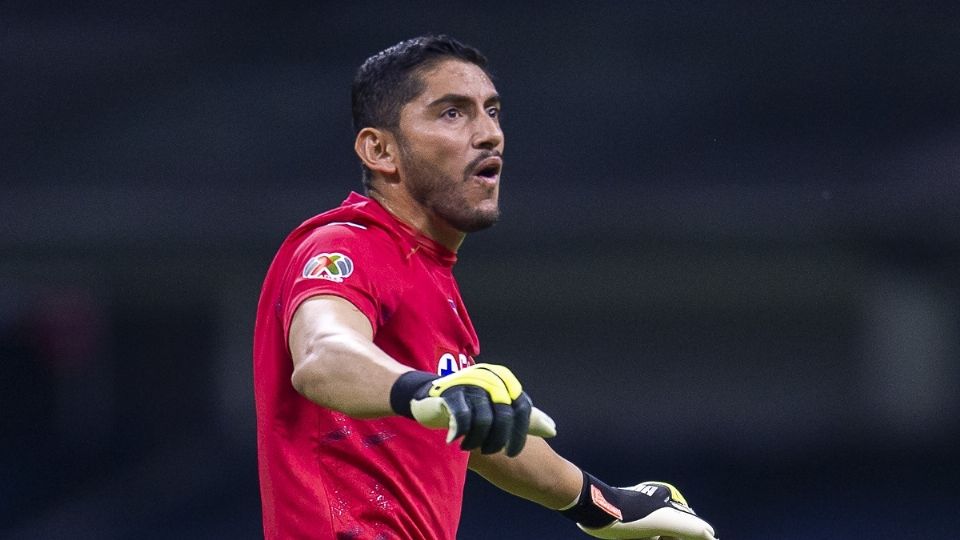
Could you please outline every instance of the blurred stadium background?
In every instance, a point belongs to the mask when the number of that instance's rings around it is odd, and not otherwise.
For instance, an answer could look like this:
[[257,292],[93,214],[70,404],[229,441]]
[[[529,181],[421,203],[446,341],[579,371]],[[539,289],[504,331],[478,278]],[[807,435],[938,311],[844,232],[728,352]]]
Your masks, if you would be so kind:
[[[614,484],[670,479],[727,539],[948,538],[958,531],[960,410],[960,13],[955,3],[650,2],[600,3],[255,2],[71,3],[0,2],[0,347],[3,374],[0,389],[0,538],[256,538],[260,533],[250,358],[252,324],[261,277],[286,231],[360,187],[349,119],[349,81],[367,55],[417,33],[445,32],[477,46],[490,57],[505,104],[507,142],[502,224],[465,242],[457,272],[487,359],[512,365],[538,404],[559,421],[559,451]],[[460,537],[466,539],[582,538],[564,519],[470,479]]]

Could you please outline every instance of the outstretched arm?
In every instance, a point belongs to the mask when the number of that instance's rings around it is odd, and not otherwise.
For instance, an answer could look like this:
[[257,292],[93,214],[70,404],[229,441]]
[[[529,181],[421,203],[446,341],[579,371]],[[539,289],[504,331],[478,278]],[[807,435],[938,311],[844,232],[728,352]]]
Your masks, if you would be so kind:
[[555,435],[553,421],[541,411],[535,408],[516,378],[507,367],[489,364],[476,364],[442,377],[434,373],[414,370],[396,361],[374,344],[372,327],[366,316],[348,301],[334,296],[317,296],[303,302],[296,311],[291,322],[289,345],[294,366],[291,383],[299,393],[315,403],[360,418],[372,418],[398,414],[412,419],[429,428],[448,429],[448,442],[461,437],[460,445],[465,451],[477,448],[486,453],[494,453],[505,449],[507,454],[515,455],[521,451],[529,433],[544,436]]
[[627,488],[610,487],[557,454],[544,440],[530,436],[523,451],[517,458],[509,458],[502,454],[486,455],[472,453],[470,460],[470,468],[503,490],[555,510],[577,523],[581,530],[594,537],[608,539],[663,540],[670,538],[680,540],[715,540],[714,528],[694,514],[678,490],[671,485],[661,482],[647,482]]
[[502,490],[552,509],[561,509],[572,504],[581,491],[583,476],[580,469],[556,453],[545,440],[538,437],[528,437],[527,442],[522,452],[516,458],[510,458],[501,453],[484,455],[476,451],[471,454],[469,467]]

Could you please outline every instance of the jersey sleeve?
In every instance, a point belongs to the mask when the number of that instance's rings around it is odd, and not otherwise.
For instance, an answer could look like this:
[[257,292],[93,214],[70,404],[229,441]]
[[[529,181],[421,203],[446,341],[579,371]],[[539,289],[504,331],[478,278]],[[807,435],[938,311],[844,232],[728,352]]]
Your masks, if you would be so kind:
[[288,336],[293,316],[302,302],[313,296],[330,295],[340,297],[350,302],[368,318],[375,334],[383,322],[397,294],[391,289],[396,271],[389,256],[395,251],[384,244],[375,231],[354,224],[333,224],[322,226],[307,236],[294,253],[286,272],[283,289],[285,293],[281,299],[284,336]]

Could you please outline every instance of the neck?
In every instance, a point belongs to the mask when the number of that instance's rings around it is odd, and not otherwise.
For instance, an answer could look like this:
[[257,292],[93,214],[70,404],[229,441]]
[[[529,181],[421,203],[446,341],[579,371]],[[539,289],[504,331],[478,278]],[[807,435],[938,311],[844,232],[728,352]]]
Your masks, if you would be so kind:
[[444,220],[427,208],[417,202],[398,185],[390,184],[385,187],[381,186],[371,187],[368,192],[368,196],[376,201],[395,217],[422,234],[441,244],[455,254],[465,238],[466,234],[453,228]]

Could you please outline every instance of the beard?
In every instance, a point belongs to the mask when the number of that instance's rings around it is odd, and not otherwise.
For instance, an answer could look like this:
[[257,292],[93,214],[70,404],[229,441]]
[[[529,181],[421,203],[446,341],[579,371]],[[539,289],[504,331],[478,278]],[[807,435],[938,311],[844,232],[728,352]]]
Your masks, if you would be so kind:
[[457,230],[466,233],[472,233],[491,227],[499,220],[500,212],[496,198],[483,199],[485,204],[476,205],[469,202],[467,196],[471,188],[470,179],[475,168],[479,162],[494,154],[493,152],[483,153],[470,163],[459,178],[451,176],[429,161],[421,158],[407,149],[405,144],[401,142],[398,146],[407,171],[409,191],[414,200],[444,220]]

